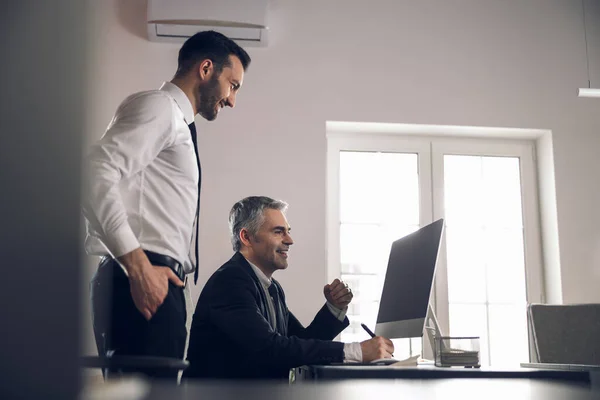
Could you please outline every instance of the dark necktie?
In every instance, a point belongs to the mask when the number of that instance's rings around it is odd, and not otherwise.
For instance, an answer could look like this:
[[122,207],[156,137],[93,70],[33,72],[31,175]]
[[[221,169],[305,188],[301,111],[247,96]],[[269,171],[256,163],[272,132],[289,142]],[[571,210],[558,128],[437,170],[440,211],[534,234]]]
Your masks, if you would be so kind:
[[198,192],[197,205],[195,217],[195,227],[196,231],[194,232],[195,238],[194,248],[195,250],[195,259],[194,284],[197,284],[198,276],[199,265],[198,252],[198,236],[199,214],[200,199],[201,181],[201,168],[199,156],[197,146],[197,133],[194,121],[192,123],[188,125],[191,135],[196,156],[196,160],[198,168]]
[[279,295],[276,284],[272,282],[268,289],[270,295],[273,302],[274,314],[275,312],[276,325],[275,330],[282,335],[286,335],[285,329],[285,325],[284,316],[281,306]]

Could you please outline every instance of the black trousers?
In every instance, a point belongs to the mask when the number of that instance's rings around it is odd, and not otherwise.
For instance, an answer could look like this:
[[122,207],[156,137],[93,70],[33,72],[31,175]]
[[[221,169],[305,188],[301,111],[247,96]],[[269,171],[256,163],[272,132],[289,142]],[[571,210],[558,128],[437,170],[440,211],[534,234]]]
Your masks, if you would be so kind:
[[[146,320],[136,307],[131,296],[129,280],[122,269],[114,259],[106,257],[101,262],[91,282],[92,313],[94,333],[99,355],[103,356],[112,355],[156,356],[169,357],[183,359],[186,340],[186,307],[183,289],[169,282],[169,288],[167,296],[150,321]],[[119,371],[125,373],[140,373],[152,378],[171,378],[176,380],[178,371],[171,371],[142,368],[137,370]],[[110,371],[111,374],[118,371]]]

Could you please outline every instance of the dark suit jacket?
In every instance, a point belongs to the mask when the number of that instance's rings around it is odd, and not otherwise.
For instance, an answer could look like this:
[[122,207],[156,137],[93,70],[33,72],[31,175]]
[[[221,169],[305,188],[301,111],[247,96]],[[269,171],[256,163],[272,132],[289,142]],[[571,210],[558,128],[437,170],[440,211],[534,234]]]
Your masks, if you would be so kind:
[[274,280],[282,303],[276,319],[284,322],[277,331],[271,327],[267,300],[258,278],[245,258],[238,252],[211,276],[200,295],[193,318],[187,359],[190,363],[183,376],[189,378],[268,379],[272,378],[287,379],[290,368],[308,364],[320,364],[343,361],[343,343],[331,340],[349,324],[347,317],[342,323],[324,305],[309,326],[305,328],[287,308],[283,291],[279,283]]

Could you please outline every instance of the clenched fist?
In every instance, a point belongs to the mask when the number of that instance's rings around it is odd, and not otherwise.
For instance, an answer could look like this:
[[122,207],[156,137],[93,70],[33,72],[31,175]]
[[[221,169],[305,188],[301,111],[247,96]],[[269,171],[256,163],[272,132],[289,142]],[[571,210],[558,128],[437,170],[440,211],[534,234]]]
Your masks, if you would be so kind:
[[352,300],[353,296],[352,292],[348,285],[342,281],[336,278],[332,283],[324,286],[324,294],[327,301],[337,308],[342,310],[346,308]]

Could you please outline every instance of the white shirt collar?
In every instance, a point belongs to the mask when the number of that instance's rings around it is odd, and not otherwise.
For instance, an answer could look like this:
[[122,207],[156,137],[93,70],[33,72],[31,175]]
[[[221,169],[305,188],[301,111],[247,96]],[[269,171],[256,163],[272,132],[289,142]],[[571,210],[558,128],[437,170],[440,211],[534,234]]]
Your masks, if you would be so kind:
[[265,289],[268,289],[272,283],[272,280],[265,275],[258,267],[248,260],[246,259],[252,268],[261,283]]
[[177,104],[183,113],[185,121],[188,125],[194,122],[194,113],[192,105],[186,94],[176,85],[170,82],[163,82],[159,90],[163,90],[169,93],[175,100]]

